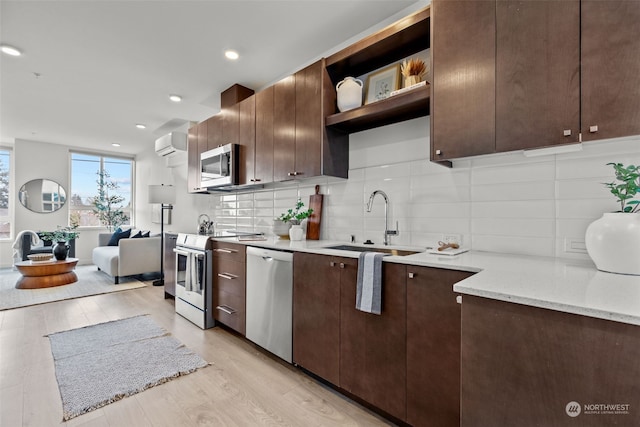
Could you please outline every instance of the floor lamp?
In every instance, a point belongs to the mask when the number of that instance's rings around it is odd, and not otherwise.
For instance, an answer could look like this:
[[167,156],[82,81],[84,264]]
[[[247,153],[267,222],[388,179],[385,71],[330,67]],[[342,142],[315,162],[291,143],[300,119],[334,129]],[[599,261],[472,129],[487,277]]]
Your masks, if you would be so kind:
[[169,185],[149,185],[148,202],[151,204],[161,204],[161,216],[160,220],[161,228],[161,239],[160,268],[161,272],[160,279],[154,281],[152,286],[164,286],[164,210],[172,210],[175,202],[175,191],[173,186]]

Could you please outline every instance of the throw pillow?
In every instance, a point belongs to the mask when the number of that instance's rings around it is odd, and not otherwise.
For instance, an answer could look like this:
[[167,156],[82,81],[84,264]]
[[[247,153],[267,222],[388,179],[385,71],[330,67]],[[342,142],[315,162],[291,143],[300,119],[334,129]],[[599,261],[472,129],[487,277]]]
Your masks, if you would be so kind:
[[130,238],[142,238],[143,236],[142,231],[138,231],[135,235],[130,236]]
[[131,229],[126,229],[128,230],[123,231],[119,228],[118,228],[111,237],[108,246],[118,246],[118,243],[120,239],[129,237],[131,232]]
[[141,234],[143,235],[140,237],[147,238],[145,237],[150,237],[150,231],[147,231]]

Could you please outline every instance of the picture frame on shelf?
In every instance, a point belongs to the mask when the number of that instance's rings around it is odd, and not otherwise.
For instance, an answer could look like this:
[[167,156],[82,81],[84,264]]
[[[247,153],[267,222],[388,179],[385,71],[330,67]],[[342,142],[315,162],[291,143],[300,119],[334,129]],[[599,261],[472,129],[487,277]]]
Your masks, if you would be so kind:
[[400,64],[398,63],[373,72],[366,78],[365,93],[365,104],[368,104],[388,98],[392,91],[400,89],[401,79]]

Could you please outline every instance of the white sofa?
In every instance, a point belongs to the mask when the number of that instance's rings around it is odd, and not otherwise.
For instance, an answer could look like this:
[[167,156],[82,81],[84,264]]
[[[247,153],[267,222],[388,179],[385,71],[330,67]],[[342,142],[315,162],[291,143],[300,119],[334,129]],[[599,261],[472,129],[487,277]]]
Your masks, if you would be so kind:
[[119,240],[118,246],[107,246],[112,234],[110,233],[99,233],[98,238],[98,246],[93,249],[92,254],[93,263],[101,270],[113,277],[115,284],[118,284],[120,277],[149,273],[160,272],[161,242],[160,236],[144,238],[124,238]]

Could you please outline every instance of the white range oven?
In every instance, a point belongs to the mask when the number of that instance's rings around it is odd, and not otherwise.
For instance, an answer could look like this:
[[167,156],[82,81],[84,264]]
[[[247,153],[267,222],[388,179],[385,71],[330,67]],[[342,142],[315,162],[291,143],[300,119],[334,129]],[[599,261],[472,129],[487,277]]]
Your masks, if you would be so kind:
[[176,246],[174,250],[176,258],[176,287],[175,304],[176,312],[201,328],[208,329],[215,325],[211,306],[213,297],[212,292],[212,275],[213,267],[211,243],[208,236],[200,235],[179,233],[176,242]]

